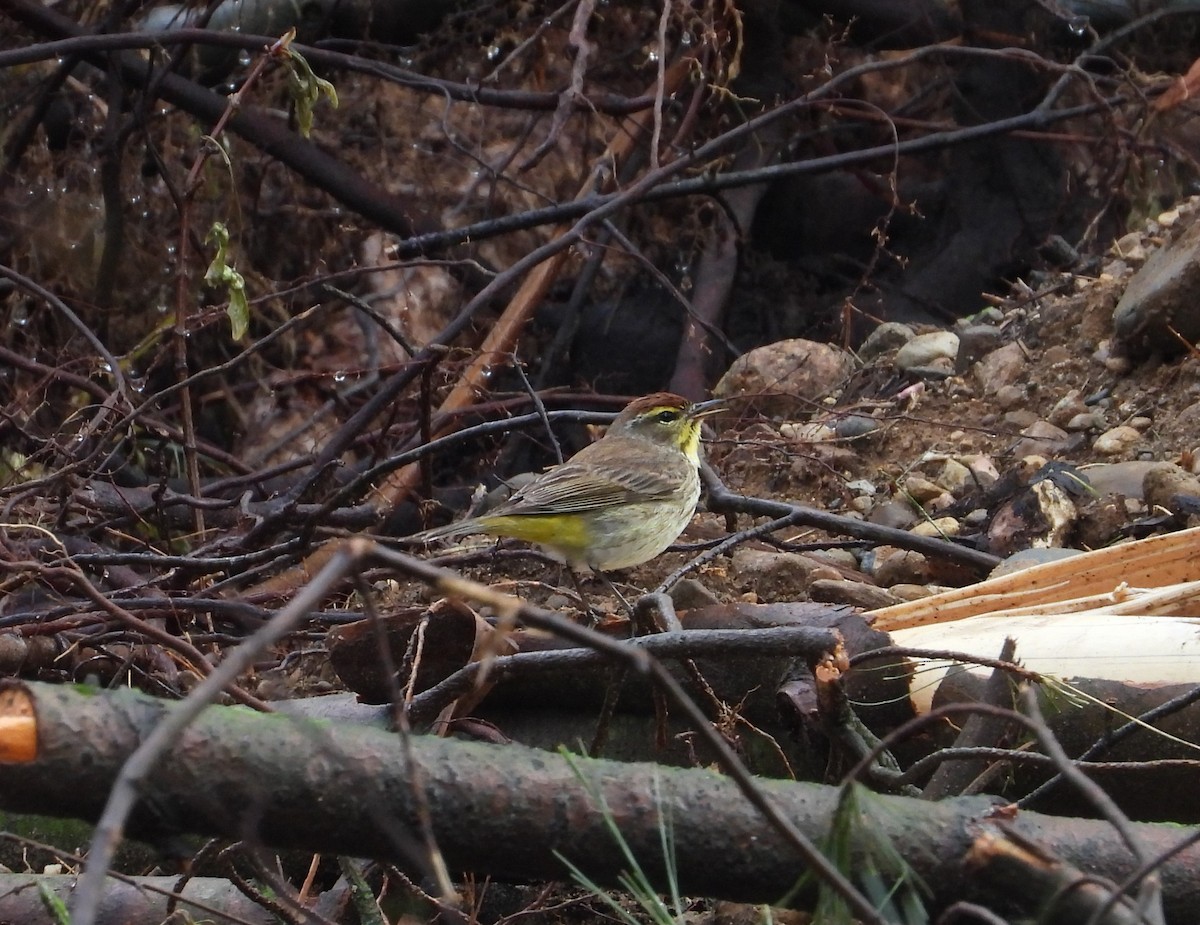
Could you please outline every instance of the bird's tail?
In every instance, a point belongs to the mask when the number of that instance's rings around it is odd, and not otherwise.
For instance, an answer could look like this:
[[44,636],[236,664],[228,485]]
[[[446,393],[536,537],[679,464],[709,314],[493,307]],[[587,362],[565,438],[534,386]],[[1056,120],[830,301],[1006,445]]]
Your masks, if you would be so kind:
[[484,532],[478,519],[472,518],[454,522],[445,525],[416,533],[402,539],[406,545],[426,545],[434,540],[453,538],[480,532]]

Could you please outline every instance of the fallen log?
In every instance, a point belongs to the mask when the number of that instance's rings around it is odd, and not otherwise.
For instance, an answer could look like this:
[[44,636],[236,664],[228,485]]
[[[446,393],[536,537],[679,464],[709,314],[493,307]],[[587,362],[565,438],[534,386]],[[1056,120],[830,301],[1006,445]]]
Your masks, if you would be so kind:
[[[278,917],[236,889],[230,881],[222,878],[163,876],[149,876],[107,881],[97,920],[98,925],[160,925],[173,909],[184,913],[194,921],[226,922],[233,921],[248,925],[270,925],[279,921]],[[48,891],[64,905],[69,901],[78,879],[75,875],[19,874],[0,874],[0,921],[30,925],[56,925],[59,921],[47,905],[43,892]]]
[[[790,892],[803,872],[798,859],[727,778],[706,770],[672,770],[655,765],[578,760],[518,746],[501,747],[419,736],[407,740],[375,730],[256,713],[240,708],[206,708],[142,784],[142,802],[129,830],[143,833],[167,830],[258,840],[269,847],[378,858],[421,872],[424,853],[417,849],[421,803],[428,809],[433,835],[450,870],[516,882],[563,879],[565,856],[604,886],[615,886],[626,862],[607,832],[600,795],[635,856],[656,883],[665,883],[660,837],[661,811],[671,816],[677,874],[683,892],[769,903]],[[15,747],[0,745],[0,808],[95,819],[125,758],[176,705],[130,691],[93,692],[74,687],[10,683],[0,690],[0,727],[19,740]],[[884,838],[930,890],[929,907],[988,897],[987,884],[963,865],[978,838],[988,834],[997,803],[984,797],[957,798],[936,803],[862,792],[853,822],[853,871],[869,844]],[[1018,813],[1004,815],[1010,829],[1048,854],[1093,876],[1119,881],[1137,867],[1133,857],[1104,822]],[[842,790],[828,786],[763,780],[759,786],[807,836],[821,843],[832,831]],[[1158,869],[1170,925],[1200,922],[1200,846],[1193,844],[1163,861]],[[1137,823],[1131,828],[1147,856],[1165,854],[1195,833],[1187,828]]]

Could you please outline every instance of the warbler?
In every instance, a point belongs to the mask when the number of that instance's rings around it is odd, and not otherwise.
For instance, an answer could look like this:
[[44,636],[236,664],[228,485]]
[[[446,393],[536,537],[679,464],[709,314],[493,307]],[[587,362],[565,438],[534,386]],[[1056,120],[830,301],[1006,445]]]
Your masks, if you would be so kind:
[[722,400],[693,403],[675,394],[660,392],[631,401],[614,420],[605,435],[564,462],[532,478],[509,499],[487,513],[420,534],[423,540],[480,533],[534,542],[576,570],[586,567],[602,572],[633,567],[654,558],[672,544],[692,519],[700,494],[701,425],[703,416],[721,410]]

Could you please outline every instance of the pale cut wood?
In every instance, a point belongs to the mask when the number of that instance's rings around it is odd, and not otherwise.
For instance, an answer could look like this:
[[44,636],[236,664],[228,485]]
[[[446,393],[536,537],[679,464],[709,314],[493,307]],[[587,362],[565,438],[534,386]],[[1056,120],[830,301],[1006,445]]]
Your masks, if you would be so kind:
[[[1118,545],[1019,571],[963,588],[950,590],[930,597],[874,611],[869,614],[875,629],[890,632],[930,624],[941,624],[995,611],[1024,609],[1098,595],[1110,595],[1124,585],[1134,588],[1158,588],[1200,580],[1200,527]],[[1200,605],[1194,601],[1187,606],[1186,616],[1200,616]]]
[[[1103,679],[1138,686],[1200,683],[1200,620],[1174,617],[1118,614],[1101,611],[1083,611],[1075,613],[1005,614],[975,616],[948,624],[929,624],[896,631],[890,634],[895,645],[924,649],[939,649],[995,659],[1007,637],[1017,639],[1017,658],[1024,667],[1057,678]],[[926,712],[947,672],[961,663],[931,660],[922,662],[912,684],[910,697],[918,712]],[[963,665],[967,670],[983,675],[992,669]]]

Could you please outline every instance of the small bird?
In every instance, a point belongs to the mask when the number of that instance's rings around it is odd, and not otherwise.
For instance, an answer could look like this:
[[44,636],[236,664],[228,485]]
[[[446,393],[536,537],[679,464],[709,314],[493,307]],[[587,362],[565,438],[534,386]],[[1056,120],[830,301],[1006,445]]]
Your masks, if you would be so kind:
[[678,395],[660,391],[629,402],[612,423],[604,436],[566,461],[534,477],[505,502],[485,514],[422,533],[417,537],[424,540],[480,533],[534,542],[576,569],[587,567],[600,572],[630,568],[652,559],[672,544],[692,519],[700,494],[701,418],[722,409],[723,400],[693,403]]

